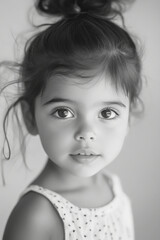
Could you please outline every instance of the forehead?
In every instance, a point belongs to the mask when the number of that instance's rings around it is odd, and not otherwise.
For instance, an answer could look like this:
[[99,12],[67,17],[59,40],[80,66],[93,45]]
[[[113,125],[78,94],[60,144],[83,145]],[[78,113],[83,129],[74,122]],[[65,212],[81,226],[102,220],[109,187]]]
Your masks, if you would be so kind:
[[90,80],[88,80],[81,78],[76,78],[72,79],[68,77],[57,76],[49,80],[43,93],[41,96],[41,100],[43,104],[44,103],[49,100],[53,98],[62,98],[69,99],[76,102],[88,104],[92,103],[93,104],[98,102],[109,101],[119,101],[119,100],[123,101],[128,104],[129,100],[129,99],[125,94],[122,89],[116,89],[114,85],[111,84],[111,80],[110,77],[98,76]]

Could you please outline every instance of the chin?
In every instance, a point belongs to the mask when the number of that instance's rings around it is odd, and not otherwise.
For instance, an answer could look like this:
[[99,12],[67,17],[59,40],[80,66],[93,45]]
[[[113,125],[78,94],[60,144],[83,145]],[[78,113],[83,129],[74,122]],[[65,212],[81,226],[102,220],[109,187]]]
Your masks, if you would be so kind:
[[89,169],[90,170],[81,170],[83,171],[79,170],[76,174],[75,172],[73,173],[72,174],[78,177],[85,178],[93,177],[94,175],[98,174],[101,170],[102,169],[99,170],[95,169],[97,170],[93,170]]

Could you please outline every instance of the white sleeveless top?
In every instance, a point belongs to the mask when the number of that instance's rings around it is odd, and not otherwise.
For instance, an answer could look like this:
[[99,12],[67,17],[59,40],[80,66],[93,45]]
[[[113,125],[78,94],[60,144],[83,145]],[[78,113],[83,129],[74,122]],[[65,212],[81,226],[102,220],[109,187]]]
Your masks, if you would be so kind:
[[112,189],[114,196],[113,200],[105,206],[97,208],[80,208],[67,200],[59,194],[48,189],[35,185],[30,186],[24,191],[22,195],[26,194],[27,192],[32,191],[42,195],[50,201],[59,214],[60,218],[62,219],[64,230],[64,240],[133,240],[134,236],[132,216],[130,201],[126,195],[122,190],[118,176],[112,175],[110,177]]

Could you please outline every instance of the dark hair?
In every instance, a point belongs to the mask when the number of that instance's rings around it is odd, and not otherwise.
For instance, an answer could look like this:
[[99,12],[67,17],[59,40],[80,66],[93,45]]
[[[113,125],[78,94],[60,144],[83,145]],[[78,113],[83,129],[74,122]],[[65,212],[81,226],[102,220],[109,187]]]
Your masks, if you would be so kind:
[[[40,32],[33,37],[26,43],[23,61],[19,66],[19,78],[18,83],[21,84],[23,91],[21,95],[9,108],[5,116],[4,122],[5,122],[11,110],[24,100],[28,103],[33,116],[34,114],[34,105],[36,97],[43,91],[49,78],[57,74],[65,75],[72,77],[76,76],[86,79],[91,79],[95,76],[102,73],[110,76],[113,85],[117,88],[122,88],[129,97],[131,103],[135,103],[139,96],[142,87],[141,72],[141,63],[137,48],[131,36],[127,31],[125,27],[121,27],[113,21],[118,15],[123,19],[122,13],[123,7],[122,1],[114,0],[97,0],[93,1],[89,0],[40,0],[35,3],[38,11],[51,15],[56,15],[63,16],[56,23],[48,24],[46,29]],[[5,135],[6,141],[7,136]]]

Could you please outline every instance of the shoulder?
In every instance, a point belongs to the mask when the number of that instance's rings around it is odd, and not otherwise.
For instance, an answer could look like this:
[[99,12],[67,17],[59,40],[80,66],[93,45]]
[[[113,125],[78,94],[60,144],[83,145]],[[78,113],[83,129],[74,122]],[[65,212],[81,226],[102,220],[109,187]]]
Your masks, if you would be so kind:
[[8,221],[5,231],[3,240],[21,240],[19,239],[28,240],[44,240],[52,238],[53,239],[63,239],[63,229],[62,222],[57,212],[51,203],[44,197],[34,192],[29,192],[23,196],[18,203],[12,212]]

